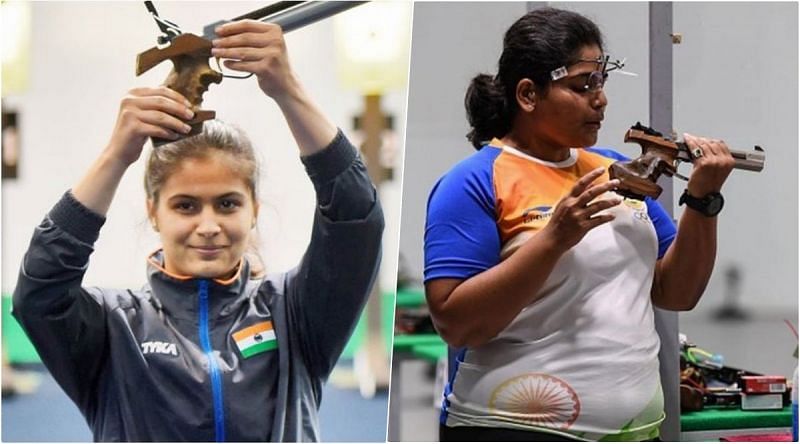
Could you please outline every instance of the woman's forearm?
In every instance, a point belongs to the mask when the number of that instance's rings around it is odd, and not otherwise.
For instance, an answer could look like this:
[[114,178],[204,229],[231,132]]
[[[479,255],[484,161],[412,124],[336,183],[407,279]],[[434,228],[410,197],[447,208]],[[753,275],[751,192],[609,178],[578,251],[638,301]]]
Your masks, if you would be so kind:
[[[443,339],[454,347],[477,347],[489,341],[510,324],[515,317],[528,305],[536,300],[542,287],[565,250],[554,242],[548,236],[539,234],[529,240],[512,255],[497,265],[464,281],[446,279],[430,281],[426,286],[428,301],[434,323]],[[448,280],[450,286],[457,285],[452,291],[442,287],[448,286]]]
[[652,292],[652,298],[655,305],[668,310],[690,310],[697,304],[706,287],[712,273],[716,255],[717,233],[717,217],[707,217],[687,207],[680,220],[676,237],[664,256],[657,264]]
[[273,96],[281,110],[299,147],[301,156],[306,156],[320,151],[331,143],[337,132],[337,128],[316,105],[307,93],[299,81],[294,80],[291,87],[282,94]]
[[105,150],[93,163],[79,182],[73,187],[72,192],[75,199],[92,211],[103,216],[107,213],[121,179],[129,165],[117,157],[109,154],[110,150]]
[[82,178],[72,189],[73,196],[83,205],[98,214],[105,216],[107,213],[121,179],[128,167],[140,157],[147,138],[158,138],[176,141],[180,134],[188,134],[192,128],[182,120],[191,118],[193,114],[188,101],[178,93],[164,86],[156,88],[134,88],[122,99],[116,123],[109,143]]

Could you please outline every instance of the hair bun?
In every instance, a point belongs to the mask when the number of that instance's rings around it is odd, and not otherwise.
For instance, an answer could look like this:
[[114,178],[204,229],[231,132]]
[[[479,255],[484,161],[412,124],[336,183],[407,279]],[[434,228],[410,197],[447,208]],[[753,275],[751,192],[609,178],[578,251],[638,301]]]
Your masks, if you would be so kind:
[[487,74],[478,74],[471,82],[466,92],[465,99],[465,105],[468,121],[472,129],[466,136],[475,148],[479,148],[494,137],[501,137],[508,132],[510,125],[504,88],[501,82]]

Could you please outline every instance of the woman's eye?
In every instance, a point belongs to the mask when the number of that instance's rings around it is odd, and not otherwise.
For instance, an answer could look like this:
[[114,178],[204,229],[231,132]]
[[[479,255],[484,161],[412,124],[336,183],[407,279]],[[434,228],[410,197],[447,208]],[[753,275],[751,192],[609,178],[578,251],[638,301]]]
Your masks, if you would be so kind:
[[174,209],[180,212],[189,212],[193,211],[195,207],[193,203],[191,202],[179,202],[174,205]]
[[238,202],[234,200],[226,199],[219,202],[219,207],[223,209],[224,210],[229,210],[227,211],[233,210],[239,207],[240,206],[239,202]]

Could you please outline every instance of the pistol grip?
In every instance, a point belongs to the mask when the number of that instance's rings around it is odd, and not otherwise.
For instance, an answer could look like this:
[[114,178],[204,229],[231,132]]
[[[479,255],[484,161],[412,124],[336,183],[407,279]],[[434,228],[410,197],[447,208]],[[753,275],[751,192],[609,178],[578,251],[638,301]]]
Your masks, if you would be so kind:
[[194,117],[190,120],[184,122],[191,126],[190,132],[186,134],[181,134],[180,137],[174,140],[157,138],[151,138],[154,147],[158,147],[167,143],[175,142],[201,133],[203,128],[203,122],[214,119],[216,114],[215,111],[207,110],[197,110]]
[[617,193],[627,197],[643,200],[645,196],[657,198],[663,190],[657,183],[658,178],[663,174],[672,175],[676,172],[674,165],[670,162],[652,151],[648,151],[638,158],[628,161],[617,161],[609,167],[609,174],[611,179],[620,179],[620,184]]

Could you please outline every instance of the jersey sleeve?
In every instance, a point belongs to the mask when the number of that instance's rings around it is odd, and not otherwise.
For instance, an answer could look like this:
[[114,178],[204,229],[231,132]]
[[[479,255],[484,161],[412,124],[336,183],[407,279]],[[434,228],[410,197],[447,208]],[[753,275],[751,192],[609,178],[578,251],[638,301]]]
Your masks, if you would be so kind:
[[647,197],[645,201],[648,208],[648,215],[656,231],[658,242],[658,259],[662,258],[673,241],[677,231],[673,220],[664,209],[659,202],[651,198]]
[[312,374],[323,379],[331,372],[355,327],[376,278],[381,257],[381,243],[384,224],[384,218],[377,192],[357,151],[339,129],[335,138],[324,150],[301,159],[316,191],[317,202],[310,242],[300,264],[288,274],[287,302],[289,309],[290,328],[298,338],[302,354]]
[[424,251],[425,261],[424,278],[425,282],[433,279],[444,278],[466,279],[494,266],[500,262],[500,238],[496,221],[495,196],[493,182],[493,162],[500,153],[498,148],[487,146],[458,164],[437,182],[429,196],[424,241]]
[[[662,258],[673,241],[676,235],[676,228],[673,220],[665,210],[661,204],[654,199],[647,197],[644,199],[648,209],[648,215],[653,224],[657,235],[658,243],[658,259]],[[605,156],[612,159],[627,161],[631,159],[611,149],[593,147],[586,150]]]
[[106,323],[107,313],[104,306],[102,289],[81,287],[93,248],[105,219],[84,206],[68,192],[51,210],[34,232],[29,248],[25,254],[13,296],[12,312],[35,347],[44,364],[62,388],[85,415],[94,408],[95,392],[94,388],[106,359],[107,331]]

